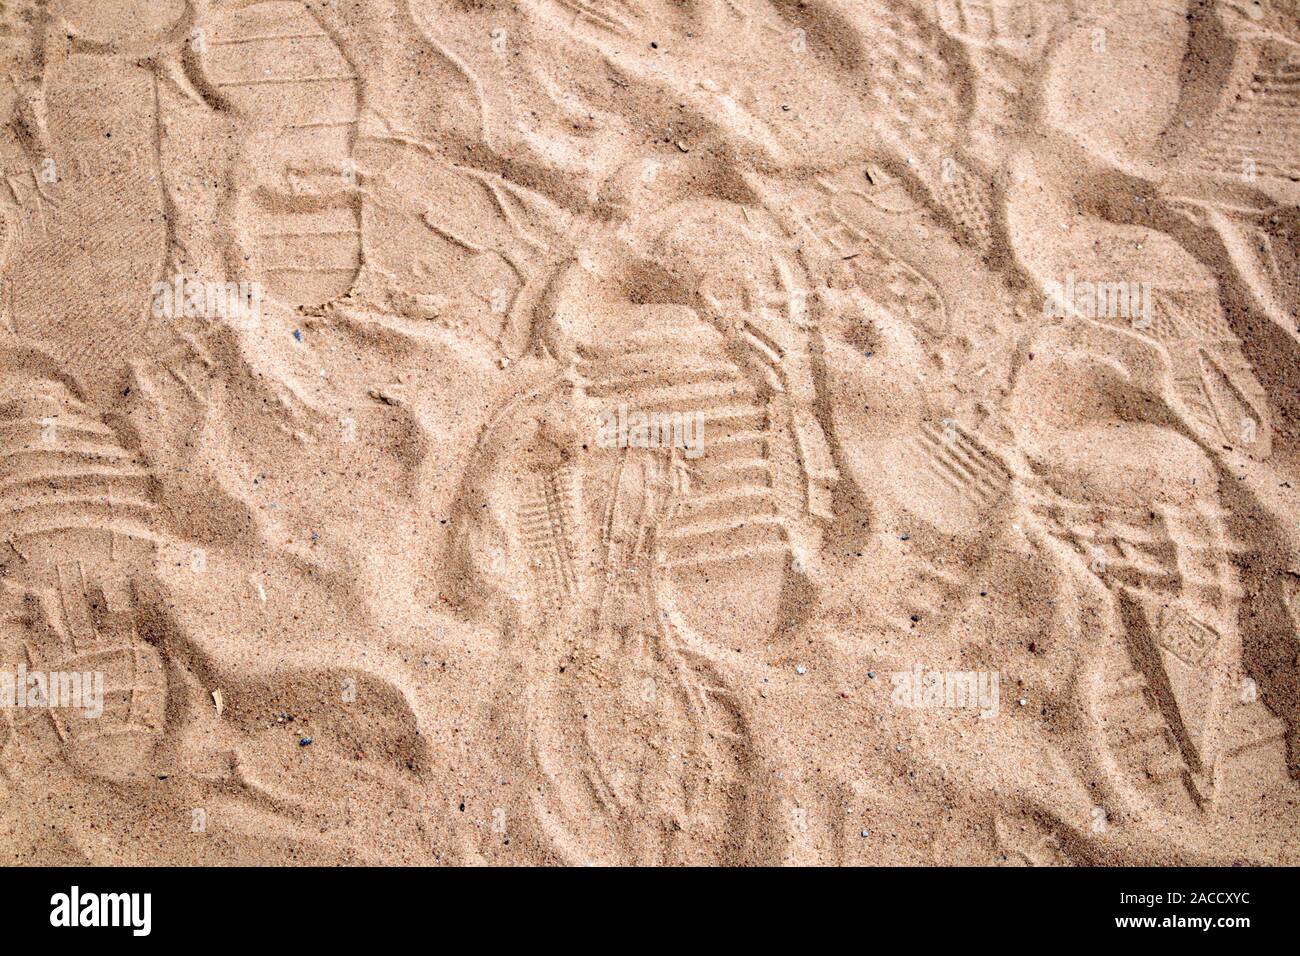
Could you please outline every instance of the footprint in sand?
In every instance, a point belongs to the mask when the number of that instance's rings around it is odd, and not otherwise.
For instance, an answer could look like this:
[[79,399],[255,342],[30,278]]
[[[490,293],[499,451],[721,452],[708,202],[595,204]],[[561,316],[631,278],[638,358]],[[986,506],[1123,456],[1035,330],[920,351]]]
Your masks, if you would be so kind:
[[245,147],[232,177],[236,194],[228,210],[239,246],[252,271],[269,295],[289,306],[318,306],[348,292],[361,268],[360,174],[353,156],[360,106],[358,72],[309,5],[291,0],[270,0],[258,3],[214,6],[198,28],[202,30],[201,59],[204,77],[225,104],[244,122]]
[[[812,574],[836,475],[822,429],[809,412],[816,395],[810,355],[811,327],[798,260],[759,210],[712,202],[690,207],[669,204],[630,223],[621,236],[595,240],[553,282],[541,333],[549,370],[487,429],[465,481],[464,505],[455,535],[480,600],[500,607],[508,640],[532,659],[523,665],[537,681],[526,706],[531,756],[554,784],[534,809],[562,854],[581,860],[609,845],[642,862],[705,862],[781,845],[782,836],[759,828],[764,800],[754,788],[764,772],[744,703],[728,676],[786,629],[779,615],[788,581]],[[679,278],[653,302],[631,303],[630,290],[665,269]],[[691,250],[725,236],[731,262],[700,264]],[[638,417],[688,426],[688,432],[639,428]],[[632,414],[631,438],[620,437],[628,414]]]
[[63,384],[52,378],[41,385],[12,383],[0,408],[0,497],[4,502],[4,552],[0,562],[6,606],[4,648],[8,673],[21,664],[31,671],[103,673],[103,718],[87,718],[80,710],[49,707],[17,714],[14,746],[51,756],[61,752],[89,773],[115,780],[148,775],[164,730],[167,702],[165,668],[156,646],[158,619],[150,620],[148,582],[154,578],[157,481],[139,459],[121,447],[113,430]]
[[[1082,634],[1080,698],[1097,764],[1133,819],[1161,819],[1161,814],[1201,819],[1239,809],[1263,792],[1284,793],[1294,787],[1287,774],[1286,727],[1257,696],[1241,694],[1247,678],[1242,660],[1243,589],[1233,559],[1239,548],[1228,535],[1228,518],[1220,493],[1220,474],[1204,451],[1171,429],[1142,420],[1160,406],[1143,400],[1135,382],[1123,382],[1120,361],[1107,362],[1102,355],[1125,356],[1125,349],[1096,333],[1090,337],[1040,336],[1033,361],[1018,378],[1014,400],[1018,433],[1033,475],[1024,491],[1037,525],[1073,555],[1074,572],[1106,595],[1100,614],[1106,630],[1102,642]],[[1082,394],[1057,395],[1060,376],[1067,376]]]

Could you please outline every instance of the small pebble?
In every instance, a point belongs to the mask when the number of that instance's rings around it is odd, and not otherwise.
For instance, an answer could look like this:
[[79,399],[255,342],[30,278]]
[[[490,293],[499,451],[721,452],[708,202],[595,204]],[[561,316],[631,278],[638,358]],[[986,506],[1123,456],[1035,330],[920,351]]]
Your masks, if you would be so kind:
[[313,741],[313,738],[309,736],[306,736],[301,738],[299,742],[300,746],[305,747],[311,745]]
[[802,665],[796,665],[795,669],[797,674],[802,675],[806,673],[806,668]]
[[303,340],[303,336],[301,330],[295,329],[293,332],[293,336],[296,341],[300,342]]
[[863,829],[860,833],[861,838],[866,838],[870,836],[870,831],[867,829]]

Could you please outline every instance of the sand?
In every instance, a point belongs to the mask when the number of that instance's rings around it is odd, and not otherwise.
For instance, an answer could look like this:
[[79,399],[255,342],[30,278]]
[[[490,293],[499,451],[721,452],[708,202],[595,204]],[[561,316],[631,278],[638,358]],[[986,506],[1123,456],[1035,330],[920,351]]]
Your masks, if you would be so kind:
[[0,0],[0,859],[11,864],[1295,864],[1300,846],[1300,3],[1283,0]]

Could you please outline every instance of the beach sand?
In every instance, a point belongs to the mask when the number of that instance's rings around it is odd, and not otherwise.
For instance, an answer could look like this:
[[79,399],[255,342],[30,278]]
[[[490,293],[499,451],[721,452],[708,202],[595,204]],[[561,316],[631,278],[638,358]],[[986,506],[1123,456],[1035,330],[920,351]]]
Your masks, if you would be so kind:
[[1300,841],[1300,3],[1272,0],[0,0],[0,860],[30,864],[959,865],[1296,864]]

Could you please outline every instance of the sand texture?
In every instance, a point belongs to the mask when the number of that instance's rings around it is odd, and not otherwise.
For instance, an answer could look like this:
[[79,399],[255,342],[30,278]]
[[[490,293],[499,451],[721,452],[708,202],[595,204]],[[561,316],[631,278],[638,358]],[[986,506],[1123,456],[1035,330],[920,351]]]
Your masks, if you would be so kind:
[[1264,0],[0,0],[0,859],[9,864],[1296,864],[1300,846],[1300,1]]

